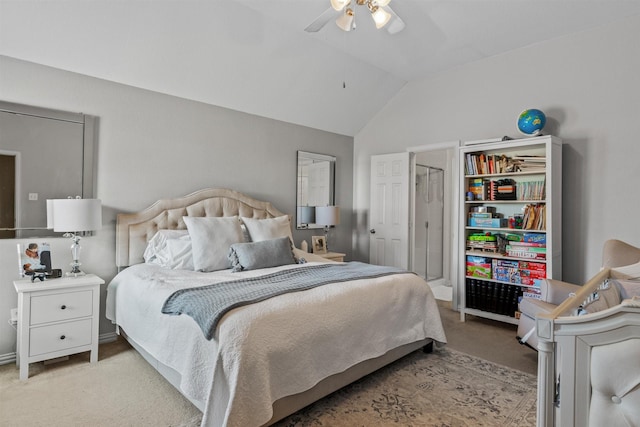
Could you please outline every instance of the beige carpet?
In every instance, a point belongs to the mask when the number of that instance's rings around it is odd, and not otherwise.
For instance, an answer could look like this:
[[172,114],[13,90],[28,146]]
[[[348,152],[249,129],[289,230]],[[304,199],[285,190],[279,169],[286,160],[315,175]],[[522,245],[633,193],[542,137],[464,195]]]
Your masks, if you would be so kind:
[[14,364],[0,366],[0,427],[61,426],[123,426],[199,426],[201,413],[185,399],[134,350],[124,340],[100,346],[99,361],[96,365],[88,363],[89,353],[74,355],[67,361],[45,366],[41,363],[31,364],[29,381],[19,381],[17,368]]
[[[515,339],[515,327],[470,316],[467,322],[460,322],[458,313],[450,310],[450,303],[441,303],[439,307],[449,344],[432,354],[415,353],[280,422],[280,426],[437,426],[535,426],[536,352],[518,344]],[[0,366],[0,427],[57,426],[198,426],[202,415],[135,352],[125,341],[100,345],[99,364],[88,364],[89,353],[70,356],[69,361],[47,365],[37,363],[30,365],[30,379],[25,382],[18,381],[18,371],[14,364]]]
[[[330,396],[280,422],[278,426],[386,426],[391,424],[403,426],[535,426],[536,381],[534,376],[444,347],[429,355],[418,351]],[[126,343],[120,342],[101,346],[100,362],[93,365],[87,363],[88,355],[73,356],[69,361],[55,365],[34,364],[28,382],[19,382],[15,365],[0,366],[0,426],[198,426],[201,414],[162,378]]]

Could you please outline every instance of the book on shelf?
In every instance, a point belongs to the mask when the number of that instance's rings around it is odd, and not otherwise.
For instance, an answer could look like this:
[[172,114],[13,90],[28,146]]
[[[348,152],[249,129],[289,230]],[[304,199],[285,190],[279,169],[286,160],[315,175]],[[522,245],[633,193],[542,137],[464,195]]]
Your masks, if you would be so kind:
[[518,200],[545,200],[545,181],[543,180],[536,181],[518,182],[516,191]]
[[465,154],[465,171],[467,175],[478,175],[495,174],[519,172],[528,172],[543,173],[546,168],[546,158],[539,156],[517,156],[509,157],[503,154],[489,154],[482,152],[476,152]]
[[546,227],[546,204],[539,204],[533,205],[529,204],[524,207],[523,229],[528,230],[544,230]]
[[512,157],[512,159],[521,161],[525,162],[542,163],[546,163],[546,158],[545,156],[525,155],[517,155]]

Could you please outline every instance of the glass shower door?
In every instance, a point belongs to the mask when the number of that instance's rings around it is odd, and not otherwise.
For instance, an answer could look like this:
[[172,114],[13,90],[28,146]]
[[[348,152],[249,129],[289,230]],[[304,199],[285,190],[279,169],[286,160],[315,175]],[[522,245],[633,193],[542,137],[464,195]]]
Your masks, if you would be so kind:
[[444,277],[444,244],[443,240],[444,218],[444,173],[443,169],[417,164],[416,169],[415,220],[416,224],[415,245],[415,272],[422,276],[429,281],[440,279]]

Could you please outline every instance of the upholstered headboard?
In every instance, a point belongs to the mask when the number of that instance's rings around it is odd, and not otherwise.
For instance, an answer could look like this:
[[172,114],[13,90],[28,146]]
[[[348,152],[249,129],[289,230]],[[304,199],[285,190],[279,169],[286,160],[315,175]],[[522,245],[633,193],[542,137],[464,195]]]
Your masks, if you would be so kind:
[[121,268],[144,262],[143,254],[149,239],[160,229],[187,229],[182,216],[211,217],[240,216],[261,219],[286,215],[273,207],[271,203],[257,200],[233,190],[212,188],[201,190],[180,198],[159,200],[149,207],[140,212],[128,214],[121,214],[117,215],[116,236],[116,265]]

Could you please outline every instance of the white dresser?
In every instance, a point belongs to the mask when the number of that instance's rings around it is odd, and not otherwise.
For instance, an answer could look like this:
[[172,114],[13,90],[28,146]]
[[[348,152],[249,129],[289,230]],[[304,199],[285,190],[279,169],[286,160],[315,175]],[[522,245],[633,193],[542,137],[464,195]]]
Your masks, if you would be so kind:
[[27,380],[29,373],[29,364],[36,362],[82,352],[90,351],[90,362],[95,363],[98,359],[99,306],[100,296],[100,286],[105,281],[92,273],[84,276],[61,278],[31,282],[31,278],[14,281],[14,286],[18,294],[18,321],[17,354],[16,362],[20,369],[20,380]]

